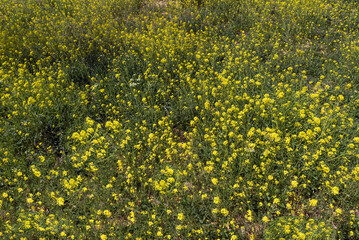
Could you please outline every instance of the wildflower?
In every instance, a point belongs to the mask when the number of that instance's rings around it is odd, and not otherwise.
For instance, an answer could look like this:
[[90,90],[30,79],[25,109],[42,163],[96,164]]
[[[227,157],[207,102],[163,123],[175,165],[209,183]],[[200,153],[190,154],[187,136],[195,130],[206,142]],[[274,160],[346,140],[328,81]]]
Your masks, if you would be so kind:
[[29,97],[27,103],[29,105],[30,105],[36,102],[36,101],[33,97]]
[[222,207],[221,212],[224,216],[226,216],[230,213],[229,212],[227,209],[223,208]]
[[294,189],[295,188],[298,186],[298,182],[296,180],[292,180],[294,181],[291,181],[291,185]]
[[107,217],[110,217],[111,216],[111,212],[108,210],[104,210],[103,214]]
[[30,167],[36,177],[40,177],[41,176],[41,172],[34,166],[36,165],[31,165]]
[[74,132],[72,135],[72,138],[75,140],[79,139],[80,141],[81,137],[80,134],[78,132]]
[[26,229],[32,228],[31,227],[31,222],[29,221],[25,221],[24,226]]
[[338,195],[339,193],[339,188],[337,187],[333,187],[332,190],[333,195]]
[[337,215],[341,215],[342,214],[342,210],[339,208],[338,207],[335,211],[335,212]]
[[103,234],[101,234],[100,239],[103,240],[107,240],[107,235]]
[[298,238],[303,240],[307,237],[306,236],[304,233],[300,232],[298,232]]
[[246,216],[245,214],[245,218],[249,221],[252,222],[252,218],[253,220],[252,215],[252,211],[250,210],[248,210]]
[[117,163],[118,170],[121,172],[123,169],[123,164],[121,160],[118,160]]
[[135,215],[133,211],[131,211],[129,217],[128,215],[128,220],[132,222],[133,224],[135,221]]
[[105,127],[108,128],[113,128],[113,123],[111,121],[107,121],[105,124]]
[[174,174],[174,170],[168,167],[166,167],[166,174],[170,176],[172,176]]
[[179,219],[177,220],[183,221],[184,217],[184,214],[183,213],[179,213],[177,218]]
[[61,198],[57,198],[57,204],[60,206],[64,205],[64,198],[60,197]]
[[318,200],[314,199],[311,199],[309,202],[309,206],[315,207],[317,204]]
[[219,184],[218,183],[218,179],[216,178],[212,178],[212,183],[215,185]]
[[266,216],[265,215],[262,219],[262,221],[266,223],[270,221],[268,217]]
[[220,198],[218,197],[214,197],[214,198],[213,202],[218,205],[220,202]]
[[208,100],[205,102],[205,109],[208,110],[210,109],[210,104]]

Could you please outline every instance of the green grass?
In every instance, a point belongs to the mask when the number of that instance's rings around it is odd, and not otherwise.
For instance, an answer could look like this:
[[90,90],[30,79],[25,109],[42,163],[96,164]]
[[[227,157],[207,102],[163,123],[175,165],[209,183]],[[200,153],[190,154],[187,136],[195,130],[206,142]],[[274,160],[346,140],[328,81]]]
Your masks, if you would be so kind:
[[358,239],[359,235],[359,132],[358,98],[359,6],[355,1],[330,0],[294,1],[205,0],[201,1],[86,0],[18,1],[3,0],[0,5],[0,236],[5,239],[338,239]]

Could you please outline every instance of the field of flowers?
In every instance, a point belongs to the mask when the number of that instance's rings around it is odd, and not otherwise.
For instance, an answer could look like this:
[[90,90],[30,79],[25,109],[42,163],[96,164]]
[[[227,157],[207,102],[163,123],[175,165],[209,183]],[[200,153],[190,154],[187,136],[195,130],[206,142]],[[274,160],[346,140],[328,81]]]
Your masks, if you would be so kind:
[[0,0],[0,239],[11,239],[232,239],[359,239],[359,2],[346,0],[24,0]]

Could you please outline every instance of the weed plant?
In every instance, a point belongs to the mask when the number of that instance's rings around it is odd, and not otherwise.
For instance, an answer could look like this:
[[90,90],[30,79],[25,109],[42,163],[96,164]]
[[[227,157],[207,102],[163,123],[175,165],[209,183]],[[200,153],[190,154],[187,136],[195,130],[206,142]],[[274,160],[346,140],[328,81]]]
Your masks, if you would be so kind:
[[0,237],[4,239],[306,239],[359,239],[359,132],[359,4],[355,1],[333,0],[181,0],[177,1],[131,0],[1,0],[0,8]]

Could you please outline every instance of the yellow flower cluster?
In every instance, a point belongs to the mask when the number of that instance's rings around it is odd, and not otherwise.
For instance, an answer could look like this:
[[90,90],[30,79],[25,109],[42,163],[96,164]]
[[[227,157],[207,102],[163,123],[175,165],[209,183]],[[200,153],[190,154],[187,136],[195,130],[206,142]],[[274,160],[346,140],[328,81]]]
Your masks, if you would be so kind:
[[359,73],[359,4],[354,1],[312,0],[241,0],[187,0],[183,1],[127,0],[62,0],[40,1],[3,0],[0,5],[0,221],[0,237],[7,239],[309,239],[324,239],[336,236],[341,239],[357,239],[359,230],[359,163],[358,77]]

